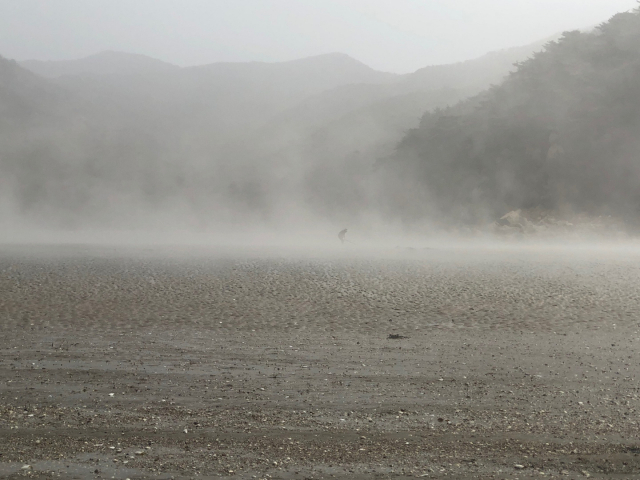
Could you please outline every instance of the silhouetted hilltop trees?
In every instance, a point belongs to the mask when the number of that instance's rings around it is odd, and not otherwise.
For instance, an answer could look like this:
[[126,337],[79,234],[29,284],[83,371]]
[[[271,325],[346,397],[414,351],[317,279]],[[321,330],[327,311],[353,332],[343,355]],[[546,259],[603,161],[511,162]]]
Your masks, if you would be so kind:
[[395,179],[387,191],[388,211],[400,214],[409,222],[429,216],[452,222],[478,224],[497,218],[513,209],[539,207],[562,212],[617,215],[636,220],[640,219],[640,9],[633,12],[619,14],[589,33],[567,32],[559,40],[548,43],[544,50],[523,63],[500,85],[455,106],[425,113],[418,128],[411,130],[398,145],[396,154],[384,164],[384,172]]

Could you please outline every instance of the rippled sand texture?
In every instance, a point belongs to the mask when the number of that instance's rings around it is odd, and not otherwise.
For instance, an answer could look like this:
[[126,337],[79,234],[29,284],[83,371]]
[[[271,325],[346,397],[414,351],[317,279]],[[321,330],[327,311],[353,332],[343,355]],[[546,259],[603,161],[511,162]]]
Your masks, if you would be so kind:
[[128,248],[0,246],[0,439],[0,476],[46,476],[55,471],[68,478],[190,478],[194,476],[255,478],[400,478],[418,476],[503,477],[640,475],[637,417],[638,331],[640,304],[640,255],[632,251],[518,249],[391,251],[357,256],[347,251],[317,254]]

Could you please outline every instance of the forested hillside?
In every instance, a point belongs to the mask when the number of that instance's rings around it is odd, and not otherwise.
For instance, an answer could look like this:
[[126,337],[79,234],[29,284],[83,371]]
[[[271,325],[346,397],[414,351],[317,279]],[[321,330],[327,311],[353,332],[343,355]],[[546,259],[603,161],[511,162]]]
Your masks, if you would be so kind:
[[398,145],[397,154],[384,165],[385,174],[393,176],[396,185],[388,184],[387,198],[392,199],[387,211],[399,213],[408,222],[425,217],[437,218],[451,223],[482,224],[515,209],[541,208],[565,214],[615,215],[636,223],[640,218],[640,11],[619,14],[589,33],[568,32],[518,67],[502,84],[457,105],[425,113],[419,127],[410,131]]

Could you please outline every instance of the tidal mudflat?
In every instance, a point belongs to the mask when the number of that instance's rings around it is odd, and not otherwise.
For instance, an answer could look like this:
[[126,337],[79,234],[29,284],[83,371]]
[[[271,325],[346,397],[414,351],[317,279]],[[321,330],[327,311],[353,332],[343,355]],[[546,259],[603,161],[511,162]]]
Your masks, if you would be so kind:
[[557,477],[630,478],[640,474],[639,439],[640,253],[633,250],[510,249],[390,250],[379,254],[261,252],[77,246],[14,246],[0,246],[0,474],[7,478],[366,478],[524,478]]

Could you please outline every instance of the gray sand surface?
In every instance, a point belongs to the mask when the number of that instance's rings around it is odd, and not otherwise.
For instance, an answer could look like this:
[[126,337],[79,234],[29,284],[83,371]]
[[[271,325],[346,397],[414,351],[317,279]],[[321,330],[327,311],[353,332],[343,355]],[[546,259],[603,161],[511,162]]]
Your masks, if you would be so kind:
[[446,478],[640,478],[639,407],[640,255],[639,251],[540,248],[400,250],[355,255],[347,250],[320,254],[249,251],[71,246],[0,246],[0,477],[61,478]]

